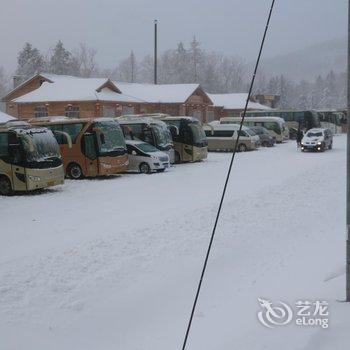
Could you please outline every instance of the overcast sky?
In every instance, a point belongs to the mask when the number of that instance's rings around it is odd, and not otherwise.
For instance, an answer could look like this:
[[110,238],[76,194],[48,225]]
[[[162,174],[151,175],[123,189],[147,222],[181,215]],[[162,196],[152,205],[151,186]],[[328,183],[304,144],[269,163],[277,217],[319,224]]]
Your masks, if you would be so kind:
[[[159,50],[163,51],[176,45],[180,41],[188,43],[195,34],[204,49],[214,50],[227,54],[234,54],[242,56],[249,60],[255,58],[271,0],[123,0],[0,0],[0,41],[1,45],[0,62],[7,70],[15,69],[17,53],[26,40],[46,53],[60,38],[69,50],[77,46],[79,42],[85,42],[98,50],[98,60],[102,68],[113,67],[117,61],[128,55],[132,48],[139,58],[153,51],[153,18],[159,19]],[[276,0],[276,5],[264,54],[267,57],[290,52],[309,45],[345,36],[347,29],[347,0]]]

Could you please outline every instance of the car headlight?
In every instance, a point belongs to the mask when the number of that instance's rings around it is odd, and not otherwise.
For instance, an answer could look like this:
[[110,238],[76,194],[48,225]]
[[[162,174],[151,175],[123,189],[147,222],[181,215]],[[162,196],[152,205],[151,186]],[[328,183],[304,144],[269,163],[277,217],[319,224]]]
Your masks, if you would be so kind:
[[317,142],[317,145],[322,145],[322,142],[318,141],[320,142]]
[[28,178],[32,181],[38,182],[42,180],[41,179],[39,176],[35,176],[29,175]]

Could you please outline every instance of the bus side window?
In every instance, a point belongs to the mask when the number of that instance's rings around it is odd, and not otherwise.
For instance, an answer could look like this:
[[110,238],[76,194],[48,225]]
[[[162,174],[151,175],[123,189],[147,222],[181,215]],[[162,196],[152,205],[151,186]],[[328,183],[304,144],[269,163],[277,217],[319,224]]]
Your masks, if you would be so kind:
[[188,129],[184,129],[183,131],[184,141],[186,143],[191,143],[192,139],[192,136],[189,130]]
[[85,156],[89,159],[94,160],[97,158],[96,146],[95,141],[95,135],[93,134],[88,134],[90,133],[86,134],[85,134],[83,138],[83,148]]
[[0,158],[7,158],[9,155],[9,144],[8,133],[0,133]]

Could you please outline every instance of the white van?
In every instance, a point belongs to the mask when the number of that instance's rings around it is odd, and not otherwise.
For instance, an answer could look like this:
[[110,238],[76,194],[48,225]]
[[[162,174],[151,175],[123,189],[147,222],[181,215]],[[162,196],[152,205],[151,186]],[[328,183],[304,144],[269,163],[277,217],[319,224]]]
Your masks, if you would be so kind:
[[164,152],[158,150],[158,149],[151,145],[142,141],[132,140],[126,140],[126,143],[129,160],[129,171],[134,171],[143,173],[148,174],[152,172],[163,172],[165,169],[170,167],[170,159],[168,155]]
[[[266,128],[269,132],[271,136],[275,139],[277,143],[281,143],[289,139],[289,130],[283,118],[271,116],[253,117],[247,115],[244,121],[244,125],[248,127],[253,126],[260,126]],[[240,124],[243,117],[224,117],[220,119],[220,123],[223,124],[235,123]]]
[[[208,151],[233,151],[235,147],[235,143],[237,139],[238,133],[240,126],[237,124],[232,123],[226,124],[222,124],[218,121],[213,121],[203,126],[205,132],[207,137],[208,143]],[[242,152],[250,150],[254,150],[260,146],[260,139],[258,135],[257,135],[247,127],[243,126],[240,134],[239,141],[237,148],[238,151]]]

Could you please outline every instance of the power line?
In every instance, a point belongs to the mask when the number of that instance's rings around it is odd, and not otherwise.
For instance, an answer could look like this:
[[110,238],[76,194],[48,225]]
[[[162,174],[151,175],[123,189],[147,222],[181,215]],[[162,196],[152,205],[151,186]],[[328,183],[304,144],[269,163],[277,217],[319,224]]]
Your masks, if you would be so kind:
[[236,141],[231,158],[230,163],[221,197],[210,240],[202,270],[196,293],[190,316],[183,343],[182,350],[185,350],[187,343],[193,320],[193,319],[202,285],[203,280],[206,270],[213,242],[215,235],[218,222],[220,217],[221,211],[227,188],[228,182],[230,177],[233,164],[237,150],[238,145],[240,136],[242,129],[248,106],[251,96],[257,72],[259,65],[262,52],[266,38],[272,14],[275,3],[276,0],[272,0],[266,25],[261,43],[257,60],[255,66],[249,90],[245,106]]

